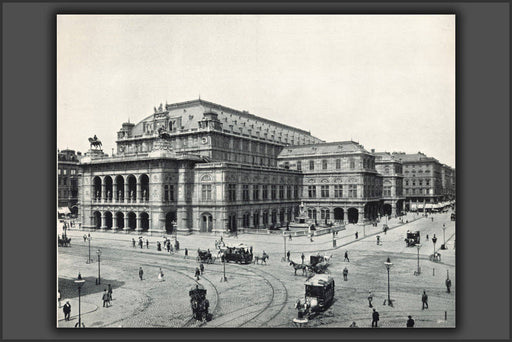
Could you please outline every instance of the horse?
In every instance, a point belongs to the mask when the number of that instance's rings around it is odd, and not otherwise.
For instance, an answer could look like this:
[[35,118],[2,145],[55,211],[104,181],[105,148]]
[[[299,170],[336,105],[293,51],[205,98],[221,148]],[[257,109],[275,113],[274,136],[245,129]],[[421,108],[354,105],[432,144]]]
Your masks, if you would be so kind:
[[99,141],[95,135],[94,138],[88,138],[88,139],[90,143],[91,147],[96,147],[101,148],[102,146],[102,144],[100,140]]
[[263,254],[262,256],[254,256],[254,263],[257,264],[258,264],[259,260],[263,261],[262,262],[263,265],[263,263],[267,264],[267,259],[268,261],[269,257],[267,254]]
[[292,261],[290,261],[290,265],[293,266],[294,270],[294,275],[296,275],[296,271],[298,270],[302,270],[302,275],[304,275],[307,271],[308,265],[303,264],[299,264]]

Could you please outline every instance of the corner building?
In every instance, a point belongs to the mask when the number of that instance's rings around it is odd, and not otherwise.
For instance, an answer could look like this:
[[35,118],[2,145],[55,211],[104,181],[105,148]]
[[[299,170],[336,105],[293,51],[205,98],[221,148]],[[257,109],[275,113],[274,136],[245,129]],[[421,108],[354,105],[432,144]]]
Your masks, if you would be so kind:
[[297,215],[301,197],[302,175],[300,171],[277,167],[278,157],[284,147],[290,145],[318,144],[323,142],[306,131],[202,100],[162,105],[150,115],[137,124],[123,123],[117,134],[116,153],[109,157],[99,149],[90,149],[81,160],[82,174],[80,178],[80,191],[81,215],[84,228],[119,231],[130,231],[158,233],[179,231],[190,232],[234,231],[239,228],[261,228],[284,225]]

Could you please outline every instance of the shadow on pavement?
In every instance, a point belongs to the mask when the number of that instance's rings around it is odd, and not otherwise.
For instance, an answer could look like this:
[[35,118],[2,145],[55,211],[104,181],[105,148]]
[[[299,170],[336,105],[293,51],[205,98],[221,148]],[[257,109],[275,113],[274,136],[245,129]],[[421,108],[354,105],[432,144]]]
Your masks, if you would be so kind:
[[[116,280],[101,278],[101,285],[96,285],[97,277],[82,277],[85,281],[81,289],[81,295],[87,295],[97,293],[101,293],[108,288],[108,284],[111,284],[113,291],[113,296],[115,296],[115,290],[125,284],[125,282]],[[61,299],[72,299],[78,296],[78,290],[77,286],[74,281],[76,279],[62,278],[59,277],[58,282],[58,287],[61,293]]]

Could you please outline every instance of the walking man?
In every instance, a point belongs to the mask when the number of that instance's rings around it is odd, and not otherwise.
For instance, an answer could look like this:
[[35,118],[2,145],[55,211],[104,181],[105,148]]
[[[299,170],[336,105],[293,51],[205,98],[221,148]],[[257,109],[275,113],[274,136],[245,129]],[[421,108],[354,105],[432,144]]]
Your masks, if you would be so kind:
[[199,280],[200,272],[199,268],[196,267],[195,274],[196,279]]
[[304,262],[305,256],[303,252],[301,255],[302,264],[304,264]]
[[448,277],[445,282],[446,287],[447,289],[447,293],[450,293],[451,283],[451,281]]
[[109,296],[109,304],[111,303],[112,299],[112,295],[113,293],[111,284],[108,284],[108,290],[107,292]]
[[355,239],[358,239],[358,233],[356,230],[355,235]]
[[380,237],[378,234],[376,237],[377,241],[377,245],[380,245]]
[[157,243],[157,251],[161,251],[161,244],[158,240]]
[[425,290],[424,289],[422,296],[422,310],[426,309],[425,308],[425,306],[428,310],[428,297]]
[[139,277],[142,282],[143,279],[143,270],[141,266],[139,269]]
[[409,314],[408,319],[406,324],[407,328],[412,328],[414,327],[415,321],[413,320],[411,314],[410,316]]
[[71,305],[70,305],[69,301],[66,301],[66,303],[63,307],[63,311],[65,316],[65,320],[68,321],[70,320]]
[[344,261],[346,261],[350,262],[348,255],[348,251],[346,251],[344,255]]
[[134,238],[132,238],[132,247],[136,248],[135,247],[135,245],[136,243]]
[[373,300],[373,295],[371,291],[369,291],[368,299],[369,307],[372,308],[373,308],[372,302]]
[[287,254],[287,260],[290,261],[290,252],[288,249]]
[[104,289],[104,292],[102,297],[103,303],[103,307],[108,307],[109,298],[107,290],[108,289]]
[[200,266],[200,274],[203,275],[204,271],[204,265],[201,261]]
[[377,312],[375,308],[373,309],[372,318],[372,328],[377,328],[378,326],[379,317],[379,313]]
[[187,259],[188,257],[188,250],[189,249],[185,248],[185,254],[184,258]]
[[343,275],[344,281],[347,281],[348,279],[348,270],[346,266],[343,271]]
[[146,239],[146,248],[149,249],[149,241],[150,240]]

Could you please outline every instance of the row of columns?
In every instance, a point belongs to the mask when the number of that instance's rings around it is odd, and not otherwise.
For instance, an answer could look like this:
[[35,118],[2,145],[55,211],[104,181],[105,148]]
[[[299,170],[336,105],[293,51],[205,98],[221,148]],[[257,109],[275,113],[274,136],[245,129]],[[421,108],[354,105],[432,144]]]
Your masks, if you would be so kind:
[[[243,216],[248,213],[249,217],[249,227],[245,228],[260,228],[264,226],[263,218],[264,210],[259,210],[258,219],[258,226],[255,226],[254,211],[243,212],[240,216],[237,216],[237,227],[243,227]],[[277,210],[276,215],[276,225],[285,224],[288,220],[288,216],[291,211],[292,214],[294,210],[289,208],[284,208],[284,219],[282,222],[280,218],[279,210]],[[268,227],[272,222],[272,211],[266,210],[268,216],[268,221],[266,224]],[[293,219],[293,213],[291,218]]]
[[[128,203],[135,202],[138,198],[140,203],[147,202],[147,193],[142,194],[142,187],[139,181],[136,185],[136,194],[132,192],[130,195],[129,190],[129,184],[127,183],[124,184],[124,191],[121,197],[121,189],[118,193],[118,184],[113,182],[113,194],[107,194],[106,185],[105,183],[102,183],[102,194],[101,198],[104,203],[113,199],[114,203]],[[99,199],[96,193],[94,197],[95,201],[99,200]],[[94,184],[93,187],[94,190]]]
[[[136,231],[142,231],[143,229],[141,225],[141,219],[140,215],[136,215],[136,228],[129,228],[129,220],[128,213],[123,212],[124,224],[124,228],[118,228],[118,219],[116,214],[112,214],[112,230],[122,229],[125,231],[133,229]],[[101,225],[100,229],[105,230],[109,229],[107,225],[107,216],[105,212],[101,212]],[[151,215],[148,214],[148,228],[150,228],[152,222]],[[91,222],[95,221],[94,220],[94,214],[91,218]]]

